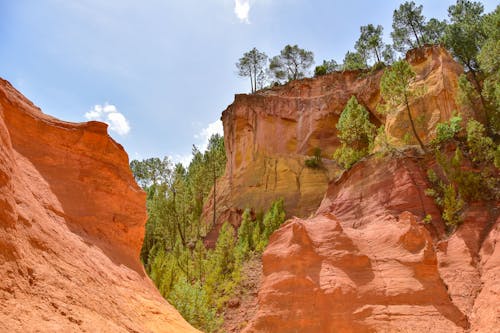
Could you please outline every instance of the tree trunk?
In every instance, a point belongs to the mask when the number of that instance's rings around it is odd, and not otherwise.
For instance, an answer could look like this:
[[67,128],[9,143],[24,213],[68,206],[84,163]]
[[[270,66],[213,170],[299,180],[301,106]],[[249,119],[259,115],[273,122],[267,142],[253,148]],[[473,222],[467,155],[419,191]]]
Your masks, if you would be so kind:
[[416,130],[413,120],[410,110],[410,109],[407,96],[405,92],[404,98],[405,96],[405,103],[408,115],[411,125],[413,133],[423,151],[426,152],[425,146],[419,137]]
[[418,35],[413,25],[413,24],[410,23],[410,25],[414,34],[416,38],[417,44],[418,47],[422,46],[420,42],[420,38],[419,40]]
[[476,90],[480,98],[481,104],[482,104],[483,112],[485,118],[486,126],[485,126],[489,132],[489,119],[486,107],[486,103],[483,96],[481,92],[481,86],[478,79],[475,71],[469,63],[466,64],[466,65],[470,72],[471,72],[475,87]]
[[374,50],[375,50],[375,54],[377,59],[377,63],[380,63],[380,59],[377,49],[377,47],[375,47]]

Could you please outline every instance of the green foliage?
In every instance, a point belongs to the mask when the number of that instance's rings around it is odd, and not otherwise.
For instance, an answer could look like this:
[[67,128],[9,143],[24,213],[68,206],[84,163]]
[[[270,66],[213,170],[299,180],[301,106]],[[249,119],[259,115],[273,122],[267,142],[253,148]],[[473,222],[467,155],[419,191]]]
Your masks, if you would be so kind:
[[343,70],[359,70],[366,69],[367,67],[366,60],[364,56],[358,52],[352,52],[348,51],[345,56],[343,61],[343,65],[342,66]]
[[444,44],[461,63],[474,74],[478,69],[478,55],[480,46],[484,41],[485,37],[482,25],[482,15],[484,8],[481,3],[468,0],[457,0],[456,4],[449,7],[448,14],[451,22],[446,28],[444,36]]
[[495,157],[495,147],[492,139],[485,135],[485,129],[482,124],[475,120],[470,120],[467,124],[466,130],[467,132],[467,144],[471,153],[472,159],[475,163],[487,162],[491,162]]
[[311,67],[314,62],[314,57],[313,52],[299,48],[298,45],[286,45],[280,53],[281,54],[272,58],[270,62],[269,69],[272,74],[277,81],[289,81],[303,78],[308,75],[309,68]]
[[334,152],[333,159],[343,168],[347,170],[351,168],[355,163],[368,154],[368,149],[362,149],[358,150],[348,146],[346,144],[342,144],[340,148],[339,148]]
[[377,130],[373,145],[374,147],[378,147],[382,152],[390,151],[391,147],[388,140],[387,135],[385,131],[385,127],[386,126],[382,125]]
[[238,248],[237,255],[239,260],[243,260],[247,258],[250,253],[255,249],[254,236],[254,228],[256,224],[252,221],[250,209],[246,209],[242,216],[242,221],[240,226],[238,230]]
[[456,226],[462,222],[461,213],[464,206],[464,201],[460,198],[457,195],[455,188],[452,184],[448,184],[443,187],[443,202],[442,206],[443,210],[442,217],[446,224],[451,227]]
[[260,89],[264,87],[266,76],[266,69],[268,60],[268,56],[263,52],[261,52],[255,48],[249,51],[244,53],[243,57],[241,57],[236,65],[238,71],[238,75],[244,77],[249,77],[251,82],[251,92],[253,93]]
[[436,127],[436,137],[433,141],[433,144],[439,144],[455,137],[462,129],[461,125],[462,119],[460,116],[452,116],[448,122],[442,123],[438,123]]
[[391,45],[387,44],[384,46],[384,50],[382,51],[382,55],[383,61],[386,65],[390,65],[395,61],[395,57],[394,50]]
[[279,199],[272,204],[270,209],[265,215],[263,221],[264,229],[263,234],[265,239],[268,240],[271,234],[278,229],[285,220],[284,202],[283,199]]
[[199,282],[195,282],[194,284],[189,283],[185,278],[181,278],[177,282],[168,297],[168,301],[172,304],[189,323],[195,327],[202,328],[207,332],[216,332],[222,323],[222,319],[217,316],[216,308],[212,306],[211,302],[205,290]]
[[394,10],[393,17],[393,21],[392,25],[393,29],[391,36],[393,40],[393,44],[395,49],[400,52],[405,52],[406,50],[422,46],[424,42],[423,39],[423,35],[425,31],[425,18],[422,14],[422,5],[418,6],[412,1],[407,1],[400,5],[398,9]]
[[409,63],[403,60],[401,60],[394,63],[391,68],[385,71],[381,79],[380,87],[382,98],[384,99],[385,103],[379,105],[378,112],[394,112],[399,105],[404,105],[406,108],[408,118],[410,122],[413,133],[421,148],[425,151],[425,147],[417,133],[409,105],[409,99],[420,96],[421,92],[416,89],[410,88],[410,84],[414,79],[416,75]]
[[432,216],[429,214],[427,214],[423,220],[424,223],[426,224],[430,224],[432,221]]
[[375,63],[380,63],[382,60],[382,54],[384,45],[382,39],[383,27],[380,25],[375,26],[371,24],[365,26],[361,26],[360,31],[360,36],[355,45],[355,48],[359,54],[362,54],[365,59],[372,57]]
[[[426,190],[426,195],[433,197],[437,205],[441,207],[443,220],[449,227],[453,227],[457,225],[461,222],[461,213],[467,204],[481,200],[497,200],[499,195],[498,190],[500,182],[492,164],[492,156],[487,160],[476,160],[476,163],[480,163],[478,169],[470,168],[470,159],[476,158],[470,147],[464,152],[458,145],[454,154],[450,159],[439,150],[436,151],[436,160],[441,170],[440,177],[434,170],[430,169],[427,176],[433,187]],[[478,127],[474,122],[472,126]]]
[[342,144],[341,148],[336,150],[333,157],[340,165],[346,169],[350,168],[355,162],[368,154],[375,136],[375,127],[370,121],[368,112],[357,100],[353,95],[349,100],[346,106],[340,116],[336,127],[338,131],[338,137]]
[[425,43],[432,44],[441,44],[443,41],[444,35],[447,25],[446,21],[441,21],[435,18],[431,18],[427,23],[424,28],[424,32],[423,39]]
[[340,69],[340,67],[335,60],[331,59],[333,60],[324,60],[322,64],[318,66],[315,67],[314,75],[317,76],[325,75],[331,73],[332,73]]
[[482,94],[489,105],[487,105],[488,111],[487,118],[487,122],[489,126],[489,130],[496,135],[500,135],[500,57],[498,56],[500,53],[500,6],[497,6],[494,12],[484,16],[482,27],[486,38],[478,55],[478,60],[480,68],[483,73],[484,77]]
[[312,168],[314,169],[322,167],[321,153],[321,149],[318,147],[317,146],[314,150],[314,156],[311,158],[305,160],[305,164],[308,168]]
[[456,97],[456,102],[458,105],[471,108],[475,106],[478,99],[479,99],[479,95],[477,91],[473,86],[471,82],[470,82],[465,74],[461,74],[458,81],[458,89]]

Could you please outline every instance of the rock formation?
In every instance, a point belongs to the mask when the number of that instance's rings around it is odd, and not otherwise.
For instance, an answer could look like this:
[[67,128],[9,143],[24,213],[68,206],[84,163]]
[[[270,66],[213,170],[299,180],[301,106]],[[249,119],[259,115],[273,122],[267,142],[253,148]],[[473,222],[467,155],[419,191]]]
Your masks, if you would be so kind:
[[[289,215],[296,215],[272,235],[263,257],[263,277],[258,296],[258,311],[243,332],[346,332],[500,332],[500,285],[498,276],[500,259],[500,221],[498,208],[479,203],[466,209],[464,223],[451,235],[446,234],[439,210],[433,199],[423,193],[430,186],[427,182],[426,172],[436,162],[410,150],[383,157],[376,154],[358,163],[342,175],[335,164],[327,159],[339,145],[335,129],[338,118],[350,96],[354,94],[370,112],[372,122],[385,125],[386,135],[393,146],[405,145],[402,139],[409,130],[409,122],[403,107],[387,116],[377,113],[377,106],[381,101],[378,88],[382,71],[333,73],[322,77],[297,81],[251,95],[238,95],[222,116],[228,162],[225,175],[219,184],[219,219],[227,218],[228,211],[249,207],[265,209],[275,197],[284,197]],[[427,143],[434,137],[437,123],[448,120],[457,108],[455,101],[457,81],[463,70],[443,48],[425,47],[408,53],[407,58],[418,76],[412,85],[425,93],[409,103],[420,136]],[[317,146],[322,150],[324,169],[306,169],[304,161]],[[432,216],[431,223],[424,223],[424,217]],[[462,110],[466,118],[472,110]]]
[[[259,291],[259,310],[244,332],[500,332],[499,281],[500,243],[498,242],[500,223],[497,210],[480,206],[467,210],[465,222],[450,238],[443,232],[439,212],[433,201],[425,196],[427,163],[412,156],[389,157],[380,158],[373,157],[357,164],[336,182],[332,182],[315,216],[309,219],[293,218],[271,236],[270,243],[263,255],[264,278]],[[432,216],[432,224],[425,224],[422,219],[428,214]]]
[[[402,144],[402,138],[410,129],[405,109],[401,109],[386,118],[375,110],[380,101],[379,85],[383,70],[371,72],[350,71],[333,73],[316,78],[293,81],[286,85],[260,91],[251,95],[236,95],[235,100],[222,114],[226,151],[228,160],[224,177],[219,181],[216,204],[218,221],[223,222],[228,216],[228,211],[250,207],[260,210],[267,209],[272,201],[278,198],[284,198],[286,211],[291,216],[307,216],[317,209],[330,181],[340,174],[339,168],[330,158],[339,146],[336,130],[337,121],[349,98],[354,94],[371,114],[371,119],[376,125],[384,124],[389,139],[393,145]],[[417,130],[426,143],[433,137],[436,124],[449,118],[456,109],[455,94],[458,77],[464,71],[443,48],[437,47],[427,47],[409,52],[407,57],[417,75],[414,85],[423,88],[424,94],[419,98],[411,101],[411,109],[417,124]],[[313,169],[305,167],[304,161],[312,156],[316,147],[322,150],[323,168]],[[205,220],[211,221],[213,205],[211,200],[204,210]]]
[[0,79],[0,277],[0,332],[196,332],[160,295],[145,273],[139,260],[139,253],[143,238],[146,218],[145,195],[135,182],[128,166],[128,158],[123,148],[108,136],[106,125],[96,122],[77,124],[60,121],[45,115],[6,81]]

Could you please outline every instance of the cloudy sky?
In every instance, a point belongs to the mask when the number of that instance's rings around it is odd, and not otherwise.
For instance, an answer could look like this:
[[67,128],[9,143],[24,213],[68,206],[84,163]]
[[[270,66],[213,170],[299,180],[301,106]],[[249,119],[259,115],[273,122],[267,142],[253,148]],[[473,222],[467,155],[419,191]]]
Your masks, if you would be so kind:
[[[222,111],[232,102],[235,93],[244,93],[250,91],[250,83],[236,75],[235,63],[244,52],[255,47],[271,56],[277,54],[285,44],[296,44],[314,52],[317,63],[333,58],[341,62],[346,51],[352,49],[362,24],[383,24],[387,38],[391,29],[392,11],[400,4],[399,0],[186,0],[15,0],[0,0],[0,76],[8,80],[46,113],[68,121],[100,120],[109,123],[109,133],[125,147],[131,159],[167,155],[178,161],[187,161],[193,144],[202,148],[211,134],[222,130],[219,120]],[[416,0],[424,6],[424,14],[428,17],[446,18],[447,8],[454,0]],[[486,11],[494,10],[497,0],[484,0]]]

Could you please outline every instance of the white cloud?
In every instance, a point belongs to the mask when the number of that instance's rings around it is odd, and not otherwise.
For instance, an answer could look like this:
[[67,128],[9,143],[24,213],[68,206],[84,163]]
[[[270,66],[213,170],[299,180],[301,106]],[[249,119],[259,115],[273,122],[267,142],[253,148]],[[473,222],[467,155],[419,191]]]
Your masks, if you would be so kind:
[[223,126],[221,120],[217,120],[211,123],[210,123],[197,134],[193,136],[200,141],[201,141],[200,146],[199,144],[200,151],[204,152],[207,149],[210,137],[214,134],[218,134],[223,135]]
[[103,122],[109,125],[109,129],[115,132],[120,135],[126,135],[130,130],[130,126],[128,121],[124,115],[117,110],[116,106],[111,104],[106,103],[103,105],[95,105],[90,111],[86,112],[84,116],[88,120],[95,120]]
[[234,12],[240,21],[248,24],[249,22],[249,17],[250,5],[249,0],[235,0],[235,3]]

